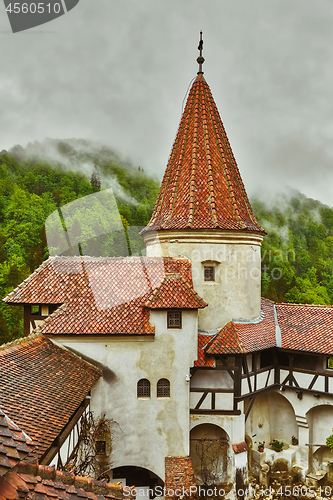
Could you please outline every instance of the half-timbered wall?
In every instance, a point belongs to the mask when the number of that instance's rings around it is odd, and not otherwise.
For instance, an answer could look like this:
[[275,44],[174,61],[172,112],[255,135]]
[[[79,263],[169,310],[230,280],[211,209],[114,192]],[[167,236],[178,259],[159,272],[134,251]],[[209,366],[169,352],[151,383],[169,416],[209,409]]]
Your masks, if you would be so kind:
[[28,336],[31,332],[39,326],[42,322],[44,320],[57,309],[58,305],[52,304],[29,304],[24,306],[24,336]]

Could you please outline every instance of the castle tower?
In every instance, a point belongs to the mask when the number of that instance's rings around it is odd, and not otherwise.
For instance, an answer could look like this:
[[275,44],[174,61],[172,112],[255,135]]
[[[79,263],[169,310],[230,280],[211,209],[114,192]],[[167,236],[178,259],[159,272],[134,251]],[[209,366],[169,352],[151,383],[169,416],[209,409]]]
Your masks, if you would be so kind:
[[191,87],[151,220],[143,232],[149,256],[159,255],[156,243],[156,234],[152,230],[157,231],[163,255],[172,257],[185,256],[191,261],[194,287],[197,292],[210,306],[199,312],[199,329],[209,331],[219,328],[232,319],[250,320],[259,316],[261,283],[260,276],[261,265],[260,248],[265,233],[254,217],[228,138],[209,87],[204,78],[202,68],[204,60],[202,56],[203,41],[201,37],[199,45],[200,55],[197,60],[199,69],[196,79]]

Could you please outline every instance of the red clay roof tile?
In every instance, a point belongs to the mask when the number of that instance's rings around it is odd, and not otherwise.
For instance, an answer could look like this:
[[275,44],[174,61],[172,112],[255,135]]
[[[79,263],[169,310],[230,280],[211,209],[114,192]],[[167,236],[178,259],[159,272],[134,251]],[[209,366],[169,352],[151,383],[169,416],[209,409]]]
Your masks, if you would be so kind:
[[177,274],[167,274],[161,284],[149,295],[145,304],[146,307],[152,309],[176,308],[183,309],[197,309],[206,307],[208,305],[181,276]]
[[262,299],[261,304],[262,313],[263,319],[253,323],[237,324],[235,325],[239,336],[246,352],[253,352],[273,347],[276,345],[276,338],[275,331],[276,327],[274,315],[274,303],[266,299]]
[[194,364],[195,367],[215,367],[215,361],[213,357],[206,354],[205,350],[204,349],[208,342],[212,340],[212,336],[208,335],[198,334],[198,357]]
[[198,75],[190,90],[186,105],[165,173],[151,220],[143,232],[148,232],[150,227],[155,230],[172,229],[204,229],[241,230],[254,231],[263,233],[264,231],[255,219],[225,130],[208,85],[202,75]]
[[[276,304],[266,299],[262,299],[262,318],[255,322],[241,323],[228,323],[204,348],[206,353],[212,355],[259,351],[275,347],[299,351],[320,353],[329,355],[333,355],[333,307],[329,306],[290,304]],[[277,342],[277,336],[281,335],[281,342]],[[276,331],[280,329],[281,334]]]
[[215,354],[243,353],[246,352],[242,344],[242,342],[237,332],[237,328],[233,322],[229,322],[209,343],[205,348],[205,352],[212,355]]
[[282,347],[287,349],[328,354],[333,355],[333,307],[327,306],[292,304],[283,304],[276,304],[278,321],[281,329]]
[[74,474],[64,473],[53,468],[41,466],[36,463],[27,463],[21,462],[16,471],[10,471],[0,478],[0,496],[7,500],[13,500],[21,498],[22,492],[30,498],[72,500],[76,498],[88,498],[92,500],[104,500],[108,498],[117,499],[125,499],[124,492],[121,484],[107,483],[100,481],[95,481],[90,478],[74,476]]
[[262,317],[256,321],[242,324],[238,323],[230,322],[212,339],[210,341],[205,347],[206,353],[211,355],[253,352],[276,346],[274,307],[274,303],[266,299],[262,299]]
[[[73,354],[57,346],[45,337],[33,335],[24,339],[0,347],[0,366],[2,390],[0,392],[0,406],[7,415],[23,430],[29,435],[38,446],[36,453],[39,457],[47,450],[54,440],[70,419],[100,376],[99,371]],[[13,446],[9,443],[3,442],[4,446]],[[18,442],[13,434],[12,442]],[[15,445],[19,455],[18,444]]]
[[[183,281],[181,285],[186,292],[186,297],[183,301],[184,308],[193,308],[194,304],[203,308],[205,304],[193,289],[190,263],[187,259],[155,258],[131,258],[55,257],[45,262],[23,283],[4,299],[7,303],[15,304],[30,303],[49,303],[53,304],[64,303],[36,330],[46,334],[154,334],[155,328],[149,324],[149,310],[144,306],[152,291],[160,285],[166,274],[177,273]],[[163,289],[159,290],[167,303],[173,300],[174,290],[169,279]],[[181,299],[178,293],[178,304]]]
[[[0,476],[5,474],[27,456],[35,447],[31,439],[25,434],[22,431],[1,409],[0,412]],[[6,388],[2,386],[2,390],[5,390]]]
[[248,451],[248,447],[246,442],[245,441],[240,443],[234,444],[232,446],[233,449],[236,455],[237,454],[247,451]]

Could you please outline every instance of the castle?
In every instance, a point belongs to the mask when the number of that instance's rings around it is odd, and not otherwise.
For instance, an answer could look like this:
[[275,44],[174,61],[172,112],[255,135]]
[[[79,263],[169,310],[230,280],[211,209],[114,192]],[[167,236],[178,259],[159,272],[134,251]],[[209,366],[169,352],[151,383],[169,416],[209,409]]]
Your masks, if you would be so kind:
[[[332,307],[274,303],[260,297],[261,264],[260,249],[265,233],[254,217],[230,144],[209,87],[203,75],[202,43],[200,43],[199,70],[189,94],[151,220],[142,233],[147,249],[146,257],[109,258],[80,257],[53,257],[44,262],[29,278],[4,299],[7,303],[24,306],[25,340],[0,350],[0,364],[9,380],[11,376],[8,361],[22,357],[32,370],[37,358],[45,375],[52,378],[52,399],[46,409],[51,422],[55,423],[57,411],[57,384],[63,393],[58,403],[72,405],[63,415],[60,410],[58,428],[54,424],[46,446],[43,434],[47,426],[45,419],[27,422],[24,408],[18,409],[20,392],[9,388],[0,397],[0,408],[41,446],[40,463],[64,463],[74,446],[76,424],[88,404],[95,415],[104,415],[113,422],[111,434],[100,438],[98,456],[109,478],[148,488],[164,484],[173,487],[182,484],[234,484],[241,488],[247,485],[249,472],[261,478],[266,465],[273,471],[277,463],[304,480],[315,471],[326,474],[331,456],[325,440],[331,432],[333,412],[333,312]],[[284,442],[283,450],[278,451],[268,445],[273,441]],[[37,413],[43,402],[29,397]],[[28,347],[35,357],[23,356]],[[54,360],[48,367],[43,361]],[[42,399],[48,395],[45,387]]]

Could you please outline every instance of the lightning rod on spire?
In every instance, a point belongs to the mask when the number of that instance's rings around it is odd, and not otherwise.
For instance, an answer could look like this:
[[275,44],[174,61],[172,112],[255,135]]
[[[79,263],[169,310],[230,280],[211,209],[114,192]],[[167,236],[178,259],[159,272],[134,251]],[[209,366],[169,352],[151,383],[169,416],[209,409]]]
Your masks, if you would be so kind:
[[205,60],[202,55],[203,46],[202,31],[200,31],[200,38],[198,48],[199,52],[199,56],[197,59],[197,61],[199,65],[199,70],[197,74],[203,74],[202,68],[202,64],[203,64]]

